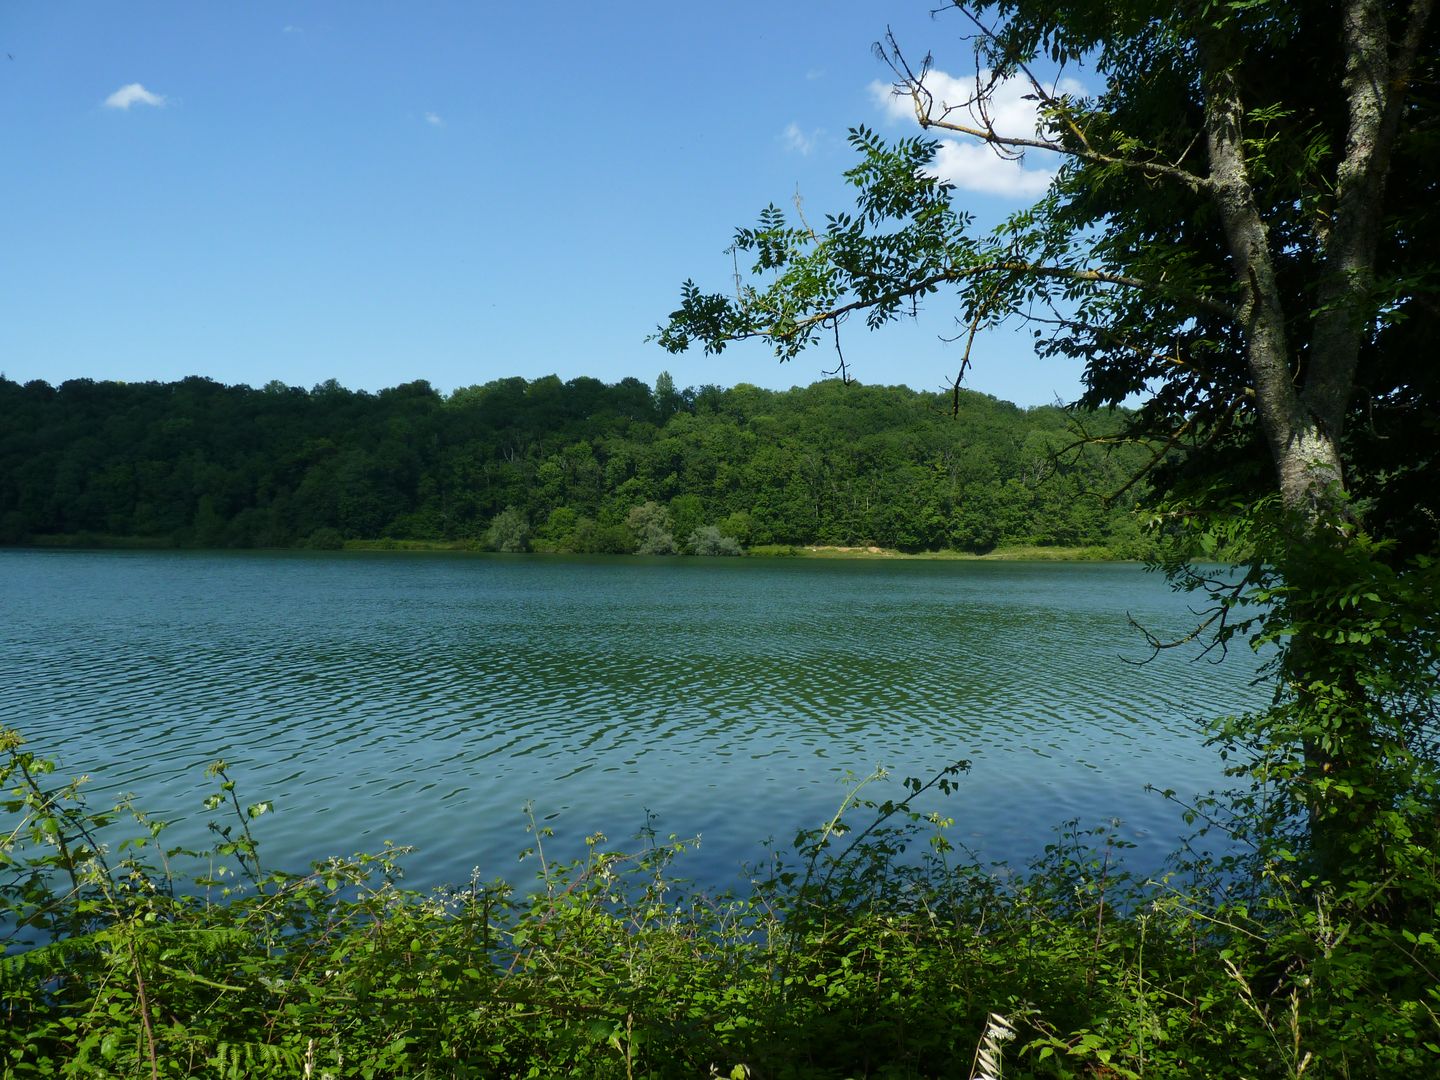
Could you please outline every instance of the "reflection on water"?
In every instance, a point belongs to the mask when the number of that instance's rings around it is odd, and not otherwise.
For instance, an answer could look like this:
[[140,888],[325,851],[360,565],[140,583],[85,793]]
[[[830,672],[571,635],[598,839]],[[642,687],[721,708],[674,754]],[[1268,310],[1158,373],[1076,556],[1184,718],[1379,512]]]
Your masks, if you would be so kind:
[[1183,634],[1194,618],[1159,576],[1125,565],[566,558],[404,554],[40,552],[0,551],[0,722],[20,728],[36,752],[61,759],[63,771],[92,773],[92,804],[129,790],[144,807],[198,823],[206,763],[224,757],[244,797],[273,799],[278,813],[259,821],[263,853],[272,866],[379,847],[386,838],[420,848],[407,864],[412,884],[515,873],[527,799],[564,844],[599,829],[622,843],[655,811],[661,833],[703,834],[702,850],[682,868],[708,881],[729,882],[760,840],[824,820],[840,802],[843,774],[887,764],[900,776],[926,774],[958,757],[975,767],[946,805],[956,836],[989,857],[1023,859],[1037,852],[1061,820],[1121,818],[1143,861],[1167,852],[1179,827],[1173,807],[1142,790],[1148,782],[1187,793],[1216,785],[1219,766],[1195,735],[1195,720],[1255,705],[1252,658],[1234,654],[1219,666],[1171,652],[1141,667],[1126,662],[1146,655],[1126,613],[1159,634]]

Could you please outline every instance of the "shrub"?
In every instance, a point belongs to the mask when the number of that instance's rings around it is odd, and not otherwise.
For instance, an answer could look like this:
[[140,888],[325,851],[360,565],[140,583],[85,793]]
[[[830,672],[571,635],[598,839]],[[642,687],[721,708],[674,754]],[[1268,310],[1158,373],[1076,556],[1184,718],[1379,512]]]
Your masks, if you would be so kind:
[[[957,857],[929,800],[955,787],[962,764],[875,801],[882,772],[855,783],[834,817],[751,871],[749,895],[715,898],[685,885],[672,868],[689,844],[643,834],[638,850],[622,854],[592,835],[584,859],[560,865],[544,858],[549,830],[531,825],[536,882],[524,891],[479,877],[426,895],[399,885],[404,848],[317,862],[303,875],[266,872],[249,824],[271,807],[241,801],[221,762],[208,771],[218,784],[206,807],[229,812],[189,882],[173,875],[187,854],[163,845],[165,825],[124,804],[104,813],[87,811],[77,781],[57,786],[15,733],[0,730],[0,1054],[0,1076],[440,1077],[950,1076],[1061,1077],[1430,1077],[1440,1063],[1433,970],[1440,961],[1433,933],[1414,934],[1400,950],[1345,900],[1314,897],[1274,861],[1241,876],[1196,863],[1180,878],[1141,882],[1124,872],[1116,830],[1064,826],[1039,862],[1021,874]],[[102,844],[128,822],[134,838]]]
[[636,553],[644,555],[671,555],[677,553],[677,547],[672,531],[670,512],[651,500],[635,507],[629,512],[626,523],[636,539]]
[[342,535],[337,529],[330,527],[322,527],[314,530],[306,540],[303,546],[307,548],[319,550],[341,550],[344,545],[344,539]]
[[495,515],[485,535],[486,546],[492,550],[503,552],[523,552],[529,549],[531,530],[528,520],[524,512],[514,507],[510,507]]
[[689,551],[698,556],[738,556],[743,553],[740,544],[734,537],[723,534],[717,526],[704,526],[691,533],[688,541]]

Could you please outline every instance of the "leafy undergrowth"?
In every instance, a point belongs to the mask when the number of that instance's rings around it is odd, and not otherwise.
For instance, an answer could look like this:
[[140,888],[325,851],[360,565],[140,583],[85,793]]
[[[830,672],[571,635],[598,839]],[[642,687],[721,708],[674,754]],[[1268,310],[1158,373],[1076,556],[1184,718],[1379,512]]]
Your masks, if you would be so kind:
[[[87,810],[77,784],[52,784],[53,766],[24,751],[15,733],[1,732],[0,924],[11,936],[0,969],[0,1072],[6,1077],[98,1076],[321,1077],[1297,1077],[1434,1076],[1440,1068],[1435,938],[1394,933],[1295,885],[1275,866],[1251,865],[1249,876],[1192,865],[1163,881],[1137,881],[1118,868],[1124,844],[1107,831],[1062,830],[1042,861],[1021,875],[981,867],[949,849],[942,818],[913,809],[916,795],[953,786],[961,765],[888,801],[867,800],[868,780],[852,791],[835,818],[756,870],[747,896],[708,897],[677,878],[687,843],[643,838],[635,854],[614,854],[597,835],[583,860],[558,866],[544,858],[544,829],[532,835],[536,882],[529,891],[480,880],[426,895],[400,886],[400,849],[317,864],[305,875],[264,873],[248,823],[269,805],[242,806],[220,763],[209,809],[229,812],[209,853],[166,850],[163,824],[127,807],[101,814]],[[127,826],[139,838],[107,848],[100,840]],[[208,868],[181,882],[176,866]]]

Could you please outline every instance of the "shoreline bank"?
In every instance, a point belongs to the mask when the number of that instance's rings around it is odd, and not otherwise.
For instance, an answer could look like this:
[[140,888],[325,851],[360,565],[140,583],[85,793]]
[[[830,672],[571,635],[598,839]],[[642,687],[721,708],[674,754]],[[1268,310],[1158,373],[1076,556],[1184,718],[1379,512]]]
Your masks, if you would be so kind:
[[[1016,545],[999,547],[984,553],[950,550],[909,552],[875,546],[808,544],[764,544],[745,549],[742,558],[858,559],[869,560],[1089,562],[1138,562],[1143,560],[1121,557],[1102,547]],[[305,550],[489,553],[473,540],[410,539],[375,538],[345,540],[339,548],[314,548],[300,545],[272,548],[212,548],[173,543],[169,538],[114,536],[94,534],[66,534],[31,537],[26,544],[5,545],[13,549],[66,550],[286,551]],[[526,554],[582,554],[538,550]]]

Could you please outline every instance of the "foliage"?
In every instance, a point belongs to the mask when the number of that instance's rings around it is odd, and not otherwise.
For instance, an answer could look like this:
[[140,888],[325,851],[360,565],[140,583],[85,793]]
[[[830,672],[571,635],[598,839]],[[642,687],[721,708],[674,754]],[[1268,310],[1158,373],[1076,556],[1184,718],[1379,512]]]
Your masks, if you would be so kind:
[[[1430,551],[1435,543],[1439,385],[1426,356],[1436,295],[1434,224],[1436,34],[1428,1],[1359,0],[1347,7],[1262,2],[1225,5],[982,0],[943,10],[974,51],[958,60],[961,78],[947,82],[889,37],[875,48],[896,73],[895,92],[913,106],[923,134],[890,141],[863,127],[852,130],[854,206],[814,223],[771,205],[733,235],[741,279],[715,294],[686,281],[678,308],[656,334],[662,346],[720,352],[736,339],[763,339],[784,359],[829,343],[858,321],[873,330],[950,297],[964,346],[954,384],[962,383],[980,329],[1008,325],[1033,331],[1037,352],[1085,362],[1085,408],[1136,401],[1122,436],[1152,447],[1151,473],[1160,492],[1215,491],[1248,501],[1278,490],[1288,510],[1301,516],[1349,490],[1370,532],[1401,543],[1400,556]],[[972,143],[968,148],[1055,167],[1053,184],[1040,200],[985,231],[937,169],[936,135]],[[1002,92],[1023,94],[1036,110],[1030,131],[1002,101]]]
[[[986,550],[1000,543],[1106,547],[1125,558],[1151,551],[1134,515],[1134,488],[1106,503],[1145,458],[1135,447],[1089,446],[1055,461],[1056,453],[1075,440],[1065,414],[1053,408],[1022,410],[979,394],[961,394],[958,423],[948,420],[949,400],[899,387],[845,387],[832,382],[777,393],[750,386],[650,391],[633,379],[609,386],[592,379],[505,379],[442,396],[420,382],[370,395],[328,383],[314,389],[226,387],[200,378],[165,384],[9,382],[0,377],[0,543],[336,548],[359,540],[434,541],[505,549],[613,553],[659,548],[628,523],[631,512],[650,503],[665,510],[676,549],[697,530],[712,525],[744,547],[754,544],[870,544],[909,550]],[[1124,421],[1120,412],[1085,419],[1094,432],[1115,432]]]
[[314,530],[303,542],[302,547],[317,550],[341,550],[344,545],[344,539],[339,530],[329,526],[323,526]]
[[1238,549],[1278,553],[1273,561],[1252,560],[1242,580],[1191,566],[1171,566],[1171,573],[1182,585],[1210,596],[1209,618],[1216,624],[1214,643],[1222,649],[1241,638],[1268,653],[1276,690],[1272,705],[1260,714],[1222,719],[1211,725],[1212,740],[1242,786],[1223,803],[1207,800],[1203,813],[1252,848],[1257,859],[1286,864],[1305,888],[1344,905],[1365,927],[1353,933],[1373,941],[1377,974],[1401,938],[1433,932],[1440,889],[1440,856],[1436,826],[1440,816],[1440,630],[1435,617],[1440,599],[1440,567],[1424,555],[1396,567],[1391,551],[1362,534],[1340,547],[1324,539],[1299,547],[1275,499],[1210,522],[1209,539]]
[[494,517],[485,535],[486,546],[495,551],[508,552],[523,552],[529,549],[531,531],[529,523],[523,511],[514,507],[508,507]]
[[651,500],[632,509],[627,517],[626,523],[637,539],[636,553],[643,555],[669,555],[677,553],[677,546],[672,531],[672,521],[668,510]]
[[[1031,319],[1043,350],[1086,358],[1088,407],[1145,397],[1138,411],[1075,415],[1083,435],[1067,440],[1058,412],[1012,410],[961,391],[940,397],[829,383],[782,395],[757,390],[505,380],[440,398],[420,383],[369,398],[339,389],[245,391],[192,380],[168,388],[0,383],[3,418],[2,537],[123,532],[190,543],[292,543],[305,536],[457,536],[511,505],[544,524],[545,542],[566,550],[634,550],[668,517],[672,541],[745,512],[755,544],[878,542],[917,550],[1004,542],[1139,542],[1074,497],[1087,489],[1138,496],[1137,473],[1161,493],[1160,528],[1244,555],[1238,581],[1170,568],[1209,599],[1218,648],[1246,640],[1274,656],[1275,704],[1263,713],[1218,722],[1213,735],[1240,786],[1188,809],[1203,829],[1225,831],[1242,854],[1184,860],[1160,883],[1131,879],[1110,831],[1064,830],[1040,864],[1018,875],[957,858],[928,799],[950,776],[876,804],[857,788],[833,819],[755,872],[748,896],[716,899],[686,891],[670,874],[674,843],[548,865],[528,895],[478,882],[426,898],[399,888],[397,853],[327,862],[305,875],[263,874],[245,809],[219,768],[220,800],[240,816],[215,834],[227,870],[177,882],[160,823],[135,817],[141,842],[113,861],[102,838],[118,817],[86,812],[74,785],[46,788],[49,769],[6,736],[9,827],[0,851],[5,916],[31,946],[0,966],[1,1051],[10,1074],[829,1076],[870,1075],[1424,1077],[1440,1069],[1437,729],[1436,388],[1433,366],[1435,51],[1428,4],[1070,4],[1001,0],[971,10],[982,64],[998,78],[1027,78],[1041,113],[1034,139],[995,131],[983,101],[936,104],[894,43],[881,47],[929,128],[971,134],[1003,152],[1049,150],[1065,160],[1044,200],[982,236],[931,169],[936,143],[854,131],[856,207],[813,229],[771,207],[735,238],[755,273],[734,298],[687,285],[660,342],[674,349],[763,336],[789,357],[860,315],[874,329],[949,289],[966,334],[1007,319]],[[1029,75],[1039,56],[1092,62],[1108,81],[1092,99],[1061,94]],[[268,423],[278,460],[258,449]]]
[[[924,129],[972,139],[1003,157],[1042,150],[1059,164],[1045,197],[984,233],[934,167],[941,143],[926,136],[887,141],[863,127],[853,130],[855,207],[816,229],[770,205],[734,238],[752,273],[725,294],[706,294],[690,281],[658,340],[672,350],[762,338],[784,359],[831,338],[854,316],[873,329],[913,314],[922,297],[950,292],[967,340],[956,393],[979,328],[1014,321],[1033,328],[1039,352],[1085,359],[1086,408],[1142,396],[1118,433],[1090,432],[1083,445],[1134,439],[1153,451],[1145,468],[1167,532],[1207,539],[1220,521],[1233,533],[1226,554],[1247,560],[1241,583],[1213,589],[1222,616],[1250,603],[1254,642],[1274,646],[1275,708],[1227,727],[1231,750],[1253,757],[1257,791],[1239,797],[1241,811],[1268,810],[1245,825],[1254,835],[1288,834],[1311,867],[1311,887],[1394,897],[1412,862],[1429,865],[1434,824],[1436,637],[1433,562],[1440,553],[1435,496],[1437,382],[1414,348],[1415,322],[1434,323],[1435,248],[1414,241],[1433,228],[1433,198],[1421,197],[1435,171],[1436,33],[1428,3],[1358,0],[1342,8],[1303,4],[1157,5],[984,0],[955,6],[973,41],[977,76],[964,100],[939,99],[929,57],[913,66],[893,37],[877,47]],[[999,87],[1017,81],[1037,107],[1035,130],[1001,130],[994,119]],[[1103,83],[1088,97],[1036,76],[1037,63],[1087,66]],[[1433,905],[1432,877],[1424,873],[1403,909]],[[1220,645],[1238,628],[1220,622]],[[987,542],[983,518],[970,543]]]
[[723,534],[718,526],[704,526],[691,533],[686,545],[692,553],[698,556],[739,556],[742,552],[740,544],[734,537]]
[[[0,846],[0,923],[11,935],[0,969],[0,1072],[7,1076],[674,1076],[971,1076],[984,1067],[1005,1077],[1423,1077],[1440,1065],[1434,934],[1398,938],[1382,970],[1351,898],[1310,898],[1279,860],[1221,879],[1191,870],[1159,881],[1137,881],[1122,869],[1123,842],[1110,830],[1065,826],[1040,861],[1024,872],[978,865],[952,848],[938,798],[961,782],[963,763],[878,800],[884,773],[855,782],[835,816],[752,870],[748,895],[712,897],[693,891],[675,873],[687,844],[643,834],[635,854],[617,854],[595,835],[583,860],[560,866],[546,860],[547,830],[531,825],[536,879],[524,890],[480,878],[426,895],[400,885],[403,849],[320,862],[304,875],[266,872],[250,824],[270,806],[243,803],[219,762],[210,809],[232,812],[209,853],[167,850],[164,825],[126,806],[99,814],[86,809],[79,783],[52,784],[52,768],[5,732],[0,780],[7,823]],[[190,882],[174,876],[186,859],[201,868]]]
[[[733,242],[751,272],[717,294],[687,282],[659,343],[719,353],[736,339],[761,338],[783,359],[835,339],[852,318],[875,330],[949,293],[965,343],[954,385],[958,394],[980,328],[1018,322],[1034,331],[1037,352],[1085,360],[1085,409],[1141,397],[1119,433],[1091,433],[1091,444],[1130,439],[1151,450],[1143,469],[1161,529],[1242,562],[1237,572],[1210,577],[1172,560],[1172,578],[1210,597],[1197,633],[1220,649],[1244,639],[1269,653],[1276,698],[1265,712],[1218,722],[1213,735],[1240,786],[1191,812],[1251,845],[1250,858],[1221,865],[1254,886],[1245,901],[1221,904],[1195,950],[1223,967],[1266,1036],[1227,1018],[1236,1047],[1259,1053],[1266,1038],[1283,1057],[1282,1075],[1415,1075],[1434,1068],[1434,932],[1440,898],[1437,590],[1440,390],[1429,356],[1435,304],[1436,26],[1428,0],[1357,0],[1344,4],[981,1],[952,5],[974,47],[973,91],[937,90],[929,56],[913,65],[893,37],[878,45],[926,135],[889,141],[864,128],[853,129],[855,209],[828,215],[818,229],[770,205]],[[983,232],[935,168],[940,146],[930,132],[968,138],[1006,158],[1047,152],[1058,167],[1044,197]],[[1017,81],[1037,110],[1034,130],[1000,128],[999,89]],[[1101,82],[1090,94],[1066,91],[1067,65],[1083,65]],[[1138,1075],[1140,1059],[1108,1059],[1105,1074]],[[1180,1059],[1169,1065],[1196,1076],[1215,1072]]]

